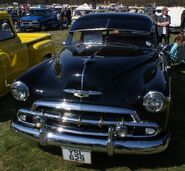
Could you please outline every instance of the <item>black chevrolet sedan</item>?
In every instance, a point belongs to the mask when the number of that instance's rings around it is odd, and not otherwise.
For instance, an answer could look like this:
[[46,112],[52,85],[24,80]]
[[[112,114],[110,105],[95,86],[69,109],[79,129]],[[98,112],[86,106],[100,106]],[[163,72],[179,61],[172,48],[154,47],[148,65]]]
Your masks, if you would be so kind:
[[59,57],[47,60],[26,72],[14,81],[11,88],[12,95],[17,101],[20,108],[11,123],[12,130],[23,137],[32,139],[37,141],[42,145],[53,145],[61,147],[64,159],[74,161],[85,163],[91,163],[91,152],[95,151],[106,153],[110,156],[117,153],[126,154],[149,154],[158,153],[164,150],[168,147],[170,136],[167,128],[168,122],[170,102],[170,81],[166,66],[165,53],[157,46],[155,26],[151,18],[145,15],[138,14],[118,13],[104,13],[87,15],[80,18],[71,26],[64,48]]

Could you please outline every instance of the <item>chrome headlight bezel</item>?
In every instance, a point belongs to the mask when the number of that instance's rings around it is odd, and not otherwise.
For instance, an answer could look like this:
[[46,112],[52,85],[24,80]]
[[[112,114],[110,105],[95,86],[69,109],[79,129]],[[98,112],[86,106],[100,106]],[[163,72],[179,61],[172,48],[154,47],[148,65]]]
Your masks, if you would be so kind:
[[17,100],[20,101],[26,101],[28,99],[29,95],[30,95],[28,86],[24,83],[20,81],[16,81],[12,84],[11,89],[12,96]]
[[[167,104],[167,98],[163,95],[164,94],[158,91],[151,91],[149,92],[144,96],[143,101],[143,105],[147,111],[154,113],[160,112],[163,111]],[[156,103],[152,101],[156,101],[157,104],[158,102],[158,107],[157,105],[153,106],[155,105],[151,106],[151,104],[149,103]],[[152,109],[151,107],[152,107],[154,108]]]

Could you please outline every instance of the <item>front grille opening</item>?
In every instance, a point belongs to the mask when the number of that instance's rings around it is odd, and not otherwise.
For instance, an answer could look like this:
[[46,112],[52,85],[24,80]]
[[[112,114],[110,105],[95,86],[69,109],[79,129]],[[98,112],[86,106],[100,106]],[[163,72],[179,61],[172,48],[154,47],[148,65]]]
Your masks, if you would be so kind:
[[46,107],[46,108],[37,107],[36,111],[41,112],[47,113],[50,114],[57,116],[70,118],[74,118],[79,119],[79,118],[89,120],[93,120],[100,121],[98,120],[112,121],[124,122],[123,121],[129,122],[133,121],[133,119],[131,115],[127,114],[122,114],[124,115],[113,113],[100,113],[96,112],[76,111],[64,111],[59,109],[55,109]]
[[[124,122],[131,123],[135,123],[135,121],[132,115],[127,113],[119,114],[121,113],[114,113],[92,112],[86,111],[68,110],[60,109],[49,107],[38,106],[35,111],[42,112],[44,117],[45,117],[45,121],[48,128],[57,131],[59,127],[60,128],[63,128],[68,129],[65,133],[72,135],[72,134],[76,135],[77,134],[80,136],[90,136],[94,135],[95,136],[99,134],[106,135],[108,135],[108,129],[110,125],[114,127],[118,124],[123,123],[124,125]],[[138,137],[147,136],[145,129],[147,127],[143,126],[135,126],[131,124],[131,126],[127,126],[128,134],[131,137]],[[74,130],[74,132],[69,130]],[[92,133],[92,135],[88,135],[91,133]],[[87,135],[84,134],[87,133]]]
[[49,126],[56,127],[54,126],[59,127],[63,127],[72,129],[76,129],[80,131],[99,132],[106,132],[107,134],[108,130],[108,126],[104,126],[100,127],[97,125],[80,125],[72,123],[65,123],[54,121],[54,122],[51,120],[47,120],[46,123]]

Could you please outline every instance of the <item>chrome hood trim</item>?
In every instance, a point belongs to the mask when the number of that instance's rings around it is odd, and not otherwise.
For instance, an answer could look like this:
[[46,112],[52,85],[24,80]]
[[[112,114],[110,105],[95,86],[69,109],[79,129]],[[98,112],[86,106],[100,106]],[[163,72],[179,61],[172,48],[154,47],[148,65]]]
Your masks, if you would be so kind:
[[83,90],[69,89],[64,89],[63,92],[71,94],[75,94],[73,95],[80,98],[88,98],[90,96],[98,96],[103,95],[103,93],[98,91],[93,91],[89,90],[87,91]]

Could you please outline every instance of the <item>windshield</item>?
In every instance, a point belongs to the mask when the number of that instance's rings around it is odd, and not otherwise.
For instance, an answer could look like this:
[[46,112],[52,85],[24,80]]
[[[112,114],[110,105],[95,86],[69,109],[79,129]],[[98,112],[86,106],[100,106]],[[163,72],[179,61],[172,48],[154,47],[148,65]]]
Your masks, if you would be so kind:
[[139,52],[140,54],[152,49],[154,47],[153,34],[146,34],[139,32],[130,31],[126,31],[111,29],[113,30],[85,31],[78,31],[69,33],[69,35],[66,43],[66,47],[69,47],[74,49],[78,54],[83,55],[93,55],[95,52],[97,55],[108,56],[108,55],[115,56],[121,55],[123,56],[125,54],[134,55]]
[[46,16],[46,11],[44,10],[30,10],[28,14],[26,15],[31,16]]
[[109,44],[110,45],[116,45],[116,44],[120,46],[137,46],[137,48],[152,48],[153,46],[153,38],[152,34],[145,34],[138,32],[131,31],[111,30],[104,30],[100,31],[78,31],[70,33],[69,32],[68,40],[66,45],[71,46],[77,46],[80,44],[87,44],[93,46]]

